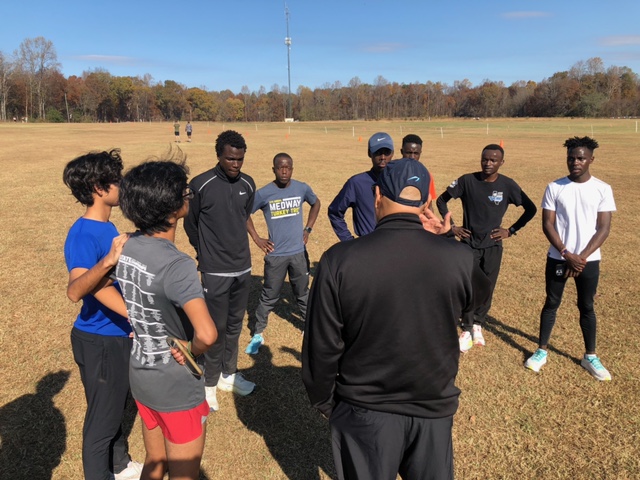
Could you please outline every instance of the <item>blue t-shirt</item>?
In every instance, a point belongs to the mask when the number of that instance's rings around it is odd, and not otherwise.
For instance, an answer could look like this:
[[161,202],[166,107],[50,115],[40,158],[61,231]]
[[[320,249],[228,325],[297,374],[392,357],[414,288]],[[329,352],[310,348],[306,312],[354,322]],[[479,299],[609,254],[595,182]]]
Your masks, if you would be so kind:
[[312,205],[316,203],[317,197],[307,184],[292,179],[290,183],[286,188],[280,188],[273,182],[258,190],[255,196],[253,208],[254,213],[258,210],[263,210],[269,233],[269,238],[274,244],[274,251],[268,254],[274,256],[286,256],[293,255],[303,252],[305,247],[303,240],[303,220],[302,201]]
[[[116,227],[110,222],[102,222],[83,218],[79,218],[70,229],[65,242],[64,253],[68,271],[77,268],[84,268],[89,269],[96,265],[110,250],[112,241],[118,234]],[[109,309],[103,305],[92,295],[88,294],[83,299],[83,304],[81,310],[74,323],[74,327],[85,332],[107,336],[116,336],[127,337],[131,331],[131,327],[127,319]],[[119,290],[118,283],[113,284]]]

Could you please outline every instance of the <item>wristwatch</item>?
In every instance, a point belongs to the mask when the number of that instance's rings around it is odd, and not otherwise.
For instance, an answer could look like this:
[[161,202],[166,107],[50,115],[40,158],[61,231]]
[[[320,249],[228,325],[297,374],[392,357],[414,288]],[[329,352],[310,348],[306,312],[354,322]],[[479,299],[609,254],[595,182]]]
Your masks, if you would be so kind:
[[310,234],[311,232],[312,234],[312,228],[307,226],[308,227],[304,227],[304,231]]
[[511,237],[512,236],[516,235],[516,231],[514,227],[510,227],[508,230]]

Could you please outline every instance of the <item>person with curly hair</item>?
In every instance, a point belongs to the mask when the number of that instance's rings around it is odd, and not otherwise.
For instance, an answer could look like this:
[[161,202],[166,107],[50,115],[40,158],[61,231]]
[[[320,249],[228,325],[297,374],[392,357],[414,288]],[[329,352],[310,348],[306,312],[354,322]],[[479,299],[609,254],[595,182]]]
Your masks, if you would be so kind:
[[[170,160],[148,161],[133,168],[123,178],[120,189],[120,203],[123,214],[138,228],[124,246],[115,274],[123,293],[134,333],[129,375],[132,393],[141,417],[146,456],[141,478],[161,480],[168,470],[170,478],[197,479],[206,436],[206,419],[210,411],[205,399],[204,380],[198,371],[186,367],[184,355],[191,355],[196,363],[217,339],[217,333],[205,302],[195,263],[189,255],[178,250],[175,244],[175,236],[178,220],[186,216],[193,193],[187,185],[187,169],[184,163],[174,161]],[[186,353],[178,354],[173,341],[181,342]]]
[[566,162],[570,175],[551,182],[546,188],[542,203],[543,213],[543,231],[550,244],[545,268],[546,300],[540,315],[539,347],[525,363],[526,368],[538,372],[548,361],[548,345],[567,279],[573,277],[576,287],[580,326],[586,350],[580,364],[598,381],[611,381],[611,375],[596,354],[596,318],[594,304],[599,278],[601,254],[600,249],[610,233],[612,213],[616,208],[611,186],[592,176],[589,169],[594,160],[594,150],[599,147],[598,142],[588,136],[566,139],[564,146],[567,150]]
[[119,480],[139,478],[142,465],[131,460],[122,427],[129,389],[129,357],[132,344],[131,327],[127,319],[127,312],[117,283],[112,283],[105,277],[116,264],[127,235],[119,235],[115,225],[109,221],[112,208],[118,206],[119,186],[122,176],[123,163],[118,149],[108,151],[92,152],[74,159],[66,165],[63,175],[64,182],[78,202],[86,207],[84,215],[77,220],[69,230],[64,247],[65,260],[69,273],[68,297],[75,302],[82,300],[82,308],[75,321],[71,333],[71,342],[74,358],[78,366],[85,393],[87,407],[83,427],[82,456],[84,475],[86,479],[106,480],[112,478]]

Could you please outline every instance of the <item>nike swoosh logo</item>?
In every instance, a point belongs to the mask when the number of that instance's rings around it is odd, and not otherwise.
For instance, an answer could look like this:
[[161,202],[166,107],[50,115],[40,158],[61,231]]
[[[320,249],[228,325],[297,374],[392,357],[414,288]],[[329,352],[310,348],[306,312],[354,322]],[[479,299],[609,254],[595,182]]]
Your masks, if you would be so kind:
[[375,140],[377,141],[377,142],[385,140],[384,138],[380,138]]
[[243,192],[239,192],[240,195],[244,195],[248,192],[245,191]]

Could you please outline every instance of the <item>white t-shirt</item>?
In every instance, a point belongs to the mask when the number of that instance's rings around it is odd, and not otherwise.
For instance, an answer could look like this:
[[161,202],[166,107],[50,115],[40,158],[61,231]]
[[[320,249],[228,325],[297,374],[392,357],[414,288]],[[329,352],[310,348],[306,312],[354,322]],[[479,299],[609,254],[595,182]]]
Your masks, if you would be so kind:
[[[599,212],[612,212],[616,210],[613,194],[610,185],[594,177],[583,183],[572,182],[567,176],[548,184],[542,202],[541,208],[556,212],[555,228],[569,252],[579,254],[586,246],[596,232],[597,216]],[[551,258],[562,260],[560,253],[555,247],[550,246],[548,254]],[[588,257],[586,261],[594,261],[602,259],[599,248]]]

